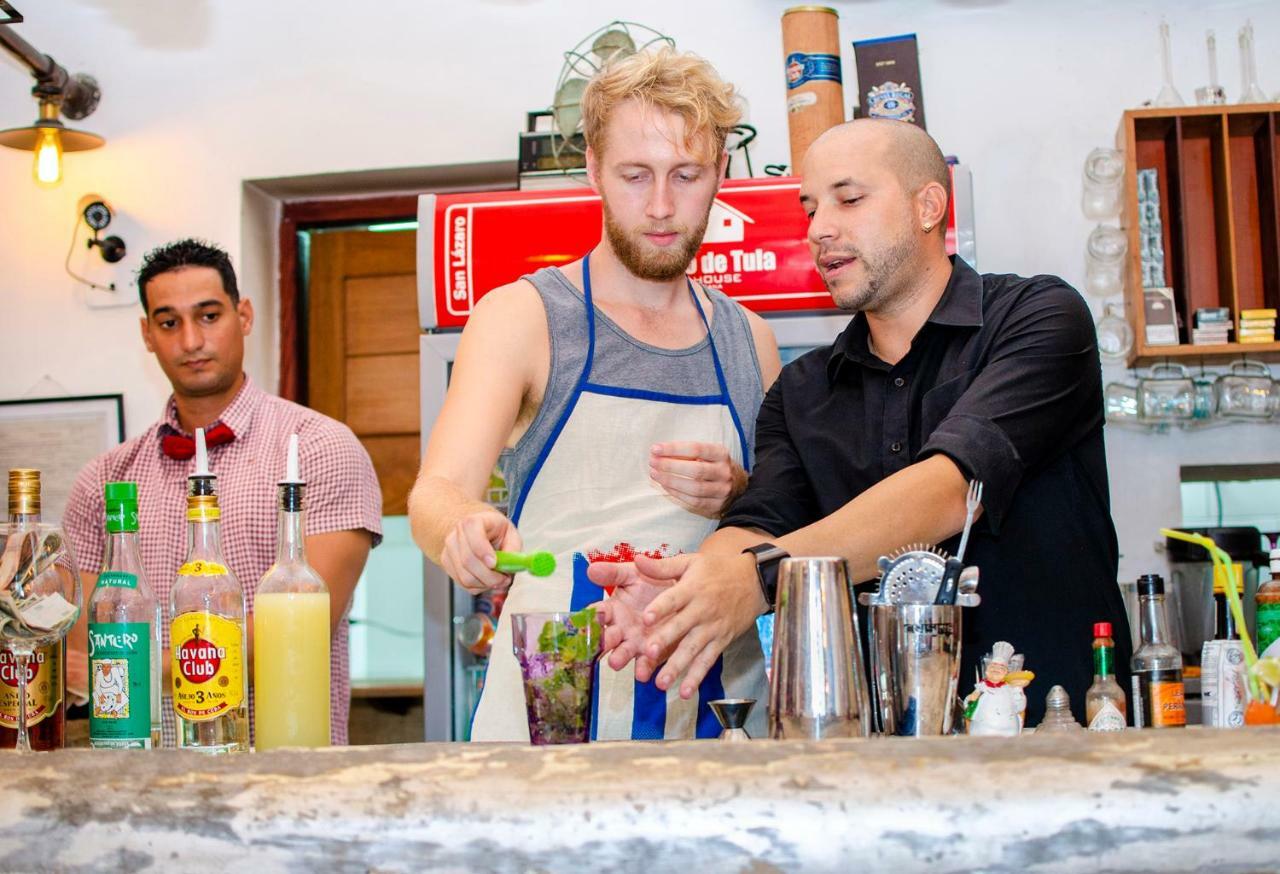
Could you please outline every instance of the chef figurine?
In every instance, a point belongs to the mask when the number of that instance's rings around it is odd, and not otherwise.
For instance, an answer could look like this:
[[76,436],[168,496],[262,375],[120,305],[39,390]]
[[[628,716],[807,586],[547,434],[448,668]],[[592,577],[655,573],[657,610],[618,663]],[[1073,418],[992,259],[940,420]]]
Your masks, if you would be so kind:
[[1023,689],[1035,676],[1029,671],[1010,672],[1010,663],[1014,656],[1014,647],[1007,642],[999,641],[994,644],[985,669],[985,676],[965,700],[966,706],[964,712],[969,734],[984,736],[1016,736],[1020,734],[1026,706],[1026,699]]

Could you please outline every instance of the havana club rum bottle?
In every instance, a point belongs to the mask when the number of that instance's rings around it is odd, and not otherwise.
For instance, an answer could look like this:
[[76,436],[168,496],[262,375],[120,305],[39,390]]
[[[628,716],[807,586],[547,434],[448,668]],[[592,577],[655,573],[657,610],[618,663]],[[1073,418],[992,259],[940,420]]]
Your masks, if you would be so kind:
[[[45,751],[65,747],[65,652],[62,642],[35,649],[28,664],[27,690],[28,704],[28,736],[32,750]],[[41,518],[40,472],[36,469],[10,469],[8,488],[9,522],[17,524],[38,523]],[[16,747],[19,703],[17,665],[13,654],[6,648],[0,646],[0,748]]]
[[109,482],[104,488],[107,541],[103,564],[88,606],[88,651],[90,679],[90,746],[97,748],[159,748],[161,741],[161,618],[156,597],[146,577],[139,551],[137,484],[132,482]]
[[196,429],[196,470],[189,478],[187,506],[188,530],[188,552],[170,594],[170,634],[173,707],[179,747],[212,753],[245,752],[249,750],[248,700],[245,628],[245,599],[240,584],[227,566],[220,544],[220,513],[216,492],[216,478],[208,470],[203,429]]

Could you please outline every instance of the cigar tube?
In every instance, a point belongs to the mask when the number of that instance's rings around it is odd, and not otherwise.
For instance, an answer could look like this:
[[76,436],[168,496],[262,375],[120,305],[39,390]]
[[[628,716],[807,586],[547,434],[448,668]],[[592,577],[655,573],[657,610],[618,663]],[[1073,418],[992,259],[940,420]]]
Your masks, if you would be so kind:
[[831,8],[816,6],[798,6],[783,12],[782,27],[792,175],[799,175],[803,158],[810,144],[825,131],[845,121],[837,12]]

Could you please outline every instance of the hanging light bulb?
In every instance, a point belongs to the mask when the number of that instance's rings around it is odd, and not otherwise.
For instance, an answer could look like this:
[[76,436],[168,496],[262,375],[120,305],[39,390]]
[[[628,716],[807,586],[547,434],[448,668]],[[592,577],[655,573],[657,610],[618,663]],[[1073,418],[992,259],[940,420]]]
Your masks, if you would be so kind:
[[47,186],[57,185],[62,179],[62,144],[59,130],[55,127],[45,127],[40,129],[39,137],[35,147],[35,155],[33,165],[34,177],[39,184]]
[[30,126],[0,131],[0,145],[34,152],[33,175],[37,183],[45,187],[57,186],[62,180],[62,153],[92,149],[102,146],[105,141],[100,136],[66,127],[61,120],[59,103],[51,100],[40,100],[40,117]]

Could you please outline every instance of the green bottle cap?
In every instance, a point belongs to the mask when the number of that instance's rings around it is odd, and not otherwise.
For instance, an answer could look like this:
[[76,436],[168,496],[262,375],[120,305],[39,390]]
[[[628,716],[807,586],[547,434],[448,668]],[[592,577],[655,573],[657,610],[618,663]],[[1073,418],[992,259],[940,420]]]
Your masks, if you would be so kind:
[[107,482],[104,487],[104,499],[108,502],[129,502],[136,503],[138,499],[138,487],[136,482]]
[[138,531],[138,509],[137,505],[138,487],[135,482],[107,482],[104,487],[104,497],[107,531],[111,533],[134,532]]

